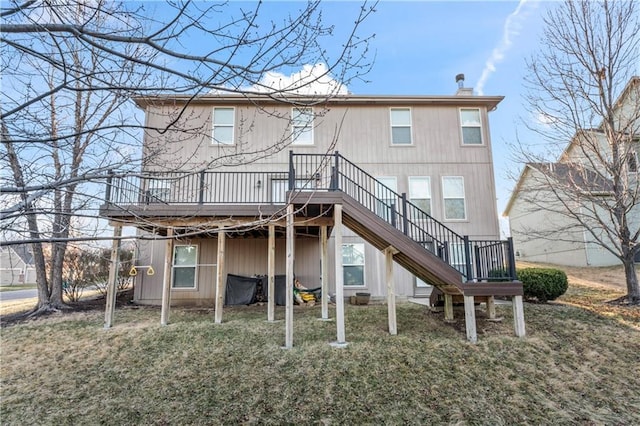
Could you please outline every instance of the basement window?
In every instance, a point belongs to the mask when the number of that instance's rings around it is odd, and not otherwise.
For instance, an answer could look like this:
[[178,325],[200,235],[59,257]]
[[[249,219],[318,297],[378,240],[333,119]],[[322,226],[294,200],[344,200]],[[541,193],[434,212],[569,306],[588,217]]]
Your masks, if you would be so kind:
[[344,286],[349,286],[364,287],[365,285],[364,279],[365,249],[364,243],[350,243],[342,245],[343,281]]
[[175,245],[174,248],[172,270],[172,288],[177,289],[196,289],[197,279],[198,245]]

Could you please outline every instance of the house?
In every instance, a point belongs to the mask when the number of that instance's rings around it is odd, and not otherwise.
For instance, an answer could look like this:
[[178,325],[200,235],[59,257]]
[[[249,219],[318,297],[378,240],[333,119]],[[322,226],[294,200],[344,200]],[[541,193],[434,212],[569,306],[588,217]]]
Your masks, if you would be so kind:
[[5,286],[28,284],[36,284],[35,267],[31,250],[28,245],[15,245],[13,246],[5,246],[0,248],[0,285]]
[[[598,240],[615,247],[616,243],[603,229],[612,227],[612,218],[602,210],[613,200],[614,181],[611,172],[604,167],[613,157],[602,127],[580,130],[572,138],[556,163],[527,163],[518,180],[505,209],[503,215],[509,217],[511,233],[516,248],[516,258],[520,260],[572,266],[607,266],[621,264],[620,260],[596,241]],[[619,153],[621,163],[619,185],[624,185],[628,189],[629,225],[632,234],[640,228],[640,201],[638,181],[640,150],[640,95],[640,77],[633,77],[616,102],[616,127],[620,134]],[[584,191],[585,199],[578,203],[575,190]],[[577,217],[567,214],[567,210],[580,213]],[[636,261],[640,263],[640,253],[636,253]]]
[[[492,304],[494,295],[521,296],[522,284],[514,281],[513,249],[509,241],[500,241],[488,114],[498,106],[502,96],[474,96],[470,89],[461,88],[455,96],[379,96],[347,95],[321,100],[299,96],[284,101],[266,96],[210,95],[201,96],[139,97],[135,103],[146,112],[143,177],[112,177],[107,186],[107,202],[100,211],[117,228],[123,224],[137,226],[140,237],[134,300],[142,304],[160,304],[167,313],[170,303],[216,307],[216,321],[221,320],[225,285],[228,275],[267,277],[271,289],[274,276],[285,275],[292,285],[294,276],[307,287],[323,287],[323,318],[329,294],[335,294],[338,314],[345,298],[363,292],[395,306],[395,300],[428,296],[433,285],[444,301],[447,317],[453,316],[452,303],[456,297],[468,303],[469,326],[474,325],[473,310],[474,296]],[[501,283],[487,281],[495,274],[502,276]],[[153,235],[172,238],[156,240]]]

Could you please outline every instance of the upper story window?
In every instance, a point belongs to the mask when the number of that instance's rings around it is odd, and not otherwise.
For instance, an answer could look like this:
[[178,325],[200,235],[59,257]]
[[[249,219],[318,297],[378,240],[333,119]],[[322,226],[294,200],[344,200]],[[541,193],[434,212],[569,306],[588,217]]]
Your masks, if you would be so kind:
[[464,108],[460,110],[460,119],[462,135],[462,141],[463,145],[480,145],[483,143],[482,138],[482,129],[480,109],[476,108],[470,108],[468,109]]
[[426,176],[417,176],[415,177],[409,177],[409,195],[410,201],[423,211],[431,216],[431,196],[430,177]]
[[195,289],[197,284],[196,280],[197,274],[198,252],[198,247],[195,245],[175,245],[174,248],[172,270],[173,270],[172,279],[172,288],[179,289]]
[[293,108],[292,113],[292,144],[299,145],[314,145],[314,136],[313,132],[314,124],[314,116],[312,108]]
[[390,108],[391,130],[391,141],[392,145],[412,145],[411,113],[411,108]]
[[212,132],[212,143],[222,145],[232,145],[234,142],[234,127],[235,109],[227,107],[213,107]]
[[464,189],[464,178],[457,176],[444,176],[442,179],[442,184],[444,208],[444,216],[445,220],[466,220],[465,192]]

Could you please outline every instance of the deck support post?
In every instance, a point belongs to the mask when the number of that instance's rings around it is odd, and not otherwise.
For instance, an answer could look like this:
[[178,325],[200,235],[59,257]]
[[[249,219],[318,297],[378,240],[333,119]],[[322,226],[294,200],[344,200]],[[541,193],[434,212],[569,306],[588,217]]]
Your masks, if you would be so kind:
[[163,283],[162,301],[161,312],[161,325],[167,325],[169,321],[171,289],[173,254],[173,245],[174,241],[173,236],[173,228],[169,227],[167,230],[167,238],[165,248],[165,257]]
[[466,332],[467,336],[467,340],[472,343],[476,343],[477,341],[476,323],[475,310],[475,303],[474,296],[468,296],[464,295],[465,318]]
[[219,324],[222,323],[224,301],[225,295],[224,271],[225,267],[226,233],[221,228],[218,232],[217,256],[216,279],[216,292],[215,315],[215,323]]
[[292,203],[287,206],[286,227],[286,294],[285,317],[285,349],[289,349],[293,347],[293,300],[294,272],[294,242],[295,238],[294,217],[294,207]]
[[397,335],[396,303],[395,286],[393,272],[393,255],[399,253],[394,247],[390,246],[384,250],[385,255],[386,271],[387,294],[388,316],[388,326],[390,335]]
[[493,320],[497,319],[496,318],[495,300],[494,296],[488,296],[486,302],[486,304],[488,319]]
[[329,319],[329,314],[328,305],[329,301],[328,270],[328,230],[327,226],[320,226],[320,241],[321,263],[321,317],[324,321]]
[[454,321],[453,306],[453,298],[451,294],[444,293],[444,300],[445,304],[444,306],[445,322],[450,322]]
[[114,228],[114,238],[112,243],[112,247],[110,261],[109,277],[108,277],[106,302],[104,328],[107,329],[112,327],[115,310],[117,291],[118,265],[119,263],[120,238],[122,233],[122,226],[117,224]]
[[344,285],[342,254],[343,231],[342,218],[342,205],[337,203],[334,207],[334,228],[333,230],[335,242],[335,275],[336,297],[336,313],[337,341],[332,345],[338,347],[342,347],[347,346],[345,334],[344,291],[343,285]]
[[523,295],[512,296],[512,300],[514,323],[515,335],[518,337],[523,337],[526,335],[524,318],[523,299]]
[[268,227],[268,263],[267,267],[268,273],[268,281],[267,285],[268,303],[267,301],[268,309],[267,320],[272,323],[275,319],[275,225],[271,224]]

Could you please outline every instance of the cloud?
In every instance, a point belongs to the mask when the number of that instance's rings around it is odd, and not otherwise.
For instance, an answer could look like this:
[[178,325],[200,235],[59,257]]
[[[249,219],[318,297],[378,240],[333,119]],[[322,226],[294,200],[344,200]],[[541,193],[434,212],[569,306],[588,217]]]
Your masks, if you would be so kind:
[[265,74],[259,82],[246,90],[250,91],[264,93],[271,93],[275,91],[282,92],[289,94],[310,95],[349,94],[347,87],[332,77],[326,64],[322,63],[313,65],[305,64],[299,72],[295,72],[288,76],[277,72],[269,72]]
[[532,3],[537,7],[537,0],[521,0],[514,11],[506,19],[503,28],[503,35],[501,40],[497,46],[493,49],[492,53],[486,62],[480,78],[476,85],[476,90],[479,95],[483,95],[485,85],[490,76],[496,71],[496,65],[504,60],[506,54],[513,44],[513,39],[520,34],[522,23],[526,18],[529,11],[527,5]]

